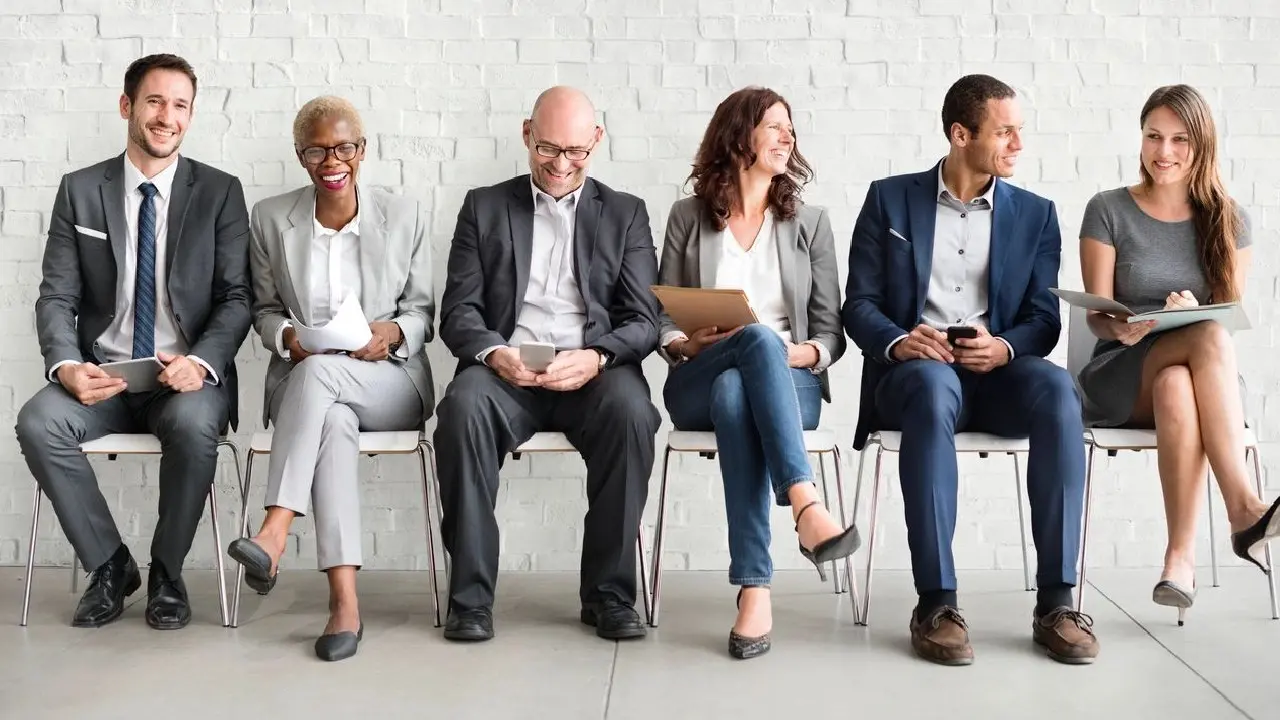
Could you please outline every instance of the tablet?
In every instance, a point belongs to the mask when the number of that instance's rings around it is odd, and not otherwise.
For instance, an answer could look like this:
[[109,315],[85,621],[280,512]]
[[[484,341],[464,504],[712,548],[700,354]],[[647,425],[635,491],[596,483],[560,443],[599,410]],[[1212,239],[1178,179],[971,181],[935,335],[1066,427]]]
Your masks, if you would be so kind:
[[99,366],[109,377],[123,378],[127,384],[126,392],[134,393],[154,391],[160,387],[158,375],[166,366],[155,357],[144,358],[103,364]]
[[757,318],[749,303],[746,293],[739,289],[690,288],[673,286],[653,285],[651,289],[662,305],[664,311],[683,333],[691,337],[699,329],[715,325],[721,332],[757,322]]

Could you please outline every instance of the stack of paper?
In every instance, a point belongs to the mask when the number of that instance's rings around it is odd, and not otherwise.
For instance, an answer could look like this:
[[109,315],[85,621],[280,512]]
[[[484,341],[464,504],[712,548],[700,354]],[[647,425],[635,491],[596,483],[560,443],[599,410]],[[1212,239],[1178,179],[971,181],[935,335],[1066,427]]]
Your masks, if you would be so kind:
[[290,310],[290,316],[300,345],[310,353],[345,352],[353,352],[366,346],[373,337],[357,297],[353,293],[343,301],[334,317],[329,322],[319,326],[306,326]]
[[1237,302],[1203,305],[1189,308],[1165,309],[1138,314],[1115,300],[1084,292],[1050,288],[1055,295],[1073,306],[1107,314],[1130,323],[1150,321],[1157,322],[1152,332],[1166,331],[1203,321],[1217,321],[1229,331],[1247,330],[1252,326],[1241,304]]

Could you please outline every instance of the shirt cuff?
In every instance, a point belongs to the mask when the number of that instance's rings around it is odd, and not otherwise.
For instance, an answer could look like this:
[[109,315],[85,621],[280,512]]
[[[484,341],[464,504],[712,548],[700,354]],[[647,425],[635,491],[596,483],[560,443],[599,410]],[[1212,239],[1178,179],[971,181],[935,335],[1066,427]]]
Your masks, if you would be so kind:
[[506,347],[502,345],[495,345],[483,350],[475,356],[477,361],[482,364],[486,364],[486,360],[489,354],[498,349]]
[[1002,337],[996,336],[996,339],[1005,344],[1008,349],[1009,355],[1009,360],[1011,361],[1014,359],[1015,355],[1014,351],[1011,345],[1007,340]]
[[907,338],[909,334],[904,333],[889,344],[886,349],[885,354],[885,360],[891,363],[895,362],[892,353],[894,348],[898,343]]
[[801,344],[811,345],[817,349],[819,357],[817,363],[809,370],[814,374],[819,374],[826,370],[830,365],[832,361],[829,350],[821,343],[815,340],[808,340]]
[[275,337],[275,345],[278,355],[283,359],[287,361],[291,360],[291,354],[288,348],[284,346],[283,337],[285,330],[292,327],[291,322],[285,321],[278,328]]
[[60,383],[57,376],[57,372],[61,366],[72,364],[79,364],[81,361],[71,360],[63,360],[53,365],[47,375],[48,381],[54,383]]
[[680,340],[688,340],[687,334],[679,330],[666,332],[661,338],[659,346],[664,349],[673,342]]
[[196,356],[192,355],[188,355],[187,357],[204,368],[207,372],[207,376],[204,380],[205,384],[216,386],[221,383],[217,374],[208,363]]

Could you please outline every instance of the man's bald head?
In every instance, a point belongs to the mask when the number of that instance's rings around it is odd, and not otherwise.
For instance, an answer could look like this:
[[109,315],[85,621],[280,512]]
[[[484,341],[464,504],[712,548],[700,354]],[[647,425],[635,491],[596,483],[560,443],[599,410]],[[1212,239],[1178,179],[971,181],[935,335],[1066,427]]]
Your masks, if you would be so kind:
[[530,119],[523,122],[523,139],[529,154],[529,164],[534,184],[548,194],[559,199],[579,188],[585,180],[591,153],[603,135],[603,129],[596,123],[594,107],[587,95],[574,87],[556,86],[542,92],[536,100]]

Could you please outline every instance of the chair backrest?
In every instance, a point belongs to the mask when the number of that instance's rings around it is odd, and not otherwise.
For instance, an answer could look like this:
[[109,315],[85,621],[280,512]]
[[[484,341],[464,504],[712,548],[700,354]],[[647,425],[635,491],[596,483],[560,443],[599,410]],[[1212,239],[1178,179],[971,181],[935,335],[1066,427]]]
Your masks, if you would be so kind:
[[1087,319],[1087,310],[1071,306],[1068,319],[1068,348],[1067,369],[1073,379],[1078,378],[1080,372],[1090,360],[1097,340],[1088,326]]

